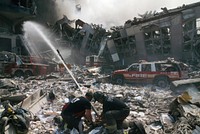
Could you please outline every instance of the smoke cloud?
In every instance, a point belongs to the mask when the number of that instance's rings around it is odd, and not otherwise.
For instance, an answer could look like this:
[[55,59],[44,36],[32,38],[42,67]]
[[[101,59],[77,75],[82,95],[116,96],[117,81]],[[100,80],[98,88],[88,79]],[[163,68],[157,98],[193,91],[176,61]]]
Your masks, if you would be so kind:
[[131,19],[131,21],[134,17],[138,17],[138,14],[143,14],[147,11],[154,11],[161,12],[160,8],[162,7],[166,7],[169,9],[171,9],[182,6],[184,4],[189,4],[194,3],[199,1],[197,0],[182,0],[180,1],[170,0],[123,0],[125,1],[120,0],[56,0],[57,7],[57,12],[60,16],[61,19],[64,14],[68,16],[69,19],[80,19],[88,23],[101,24],[103,24],[103,27],[106,28],[113,26],[117,26],[122,25],[128,20]]

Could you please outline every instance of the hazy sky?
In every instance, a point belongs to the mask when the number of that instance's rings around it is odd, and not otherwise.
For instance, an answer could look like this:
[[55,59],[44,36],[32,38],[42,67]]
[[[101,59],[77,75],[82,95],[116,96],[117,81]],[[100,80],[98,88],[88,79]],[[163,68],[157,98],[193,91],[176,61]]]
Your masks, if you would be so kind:
[[[58,5],[58,9],[61,16],[64,14],[68,16],[68,18],[73,19],[81,19],[86,22],[89,23],[99,24],[103,24],[103,27],[109,27],[115,25],[123,25],[126,21],[130,19],[133,20],[134,17],[138,17],[138,14],[143,14],[147,11],[155,11],[159,12],[161,11],[161,7],[166,7],[170,9],[176,8],[181,6],[184,4],[189,4],[199,2],[199,0],[56,0],[56,1]],[[75,7],[77,5],[80,4],[81,6],[81,10],[77,11]]]

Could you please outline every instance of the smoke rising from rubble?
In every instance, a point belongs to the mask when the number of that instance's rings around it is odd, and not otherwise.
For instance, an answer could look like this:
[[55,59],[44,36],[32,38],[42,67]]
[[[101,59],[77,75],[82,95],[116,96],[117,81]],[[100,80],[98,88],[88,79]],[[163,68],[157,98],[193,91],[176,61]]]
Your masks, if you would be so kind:
[[81,19],[86,22],[90,24],[92,23],[97,24],[103,24],[103,27],[119,26],[124,24],[128,19],[133,20],[134,17],[138,17],[138,14],[143,14],[147,11],[155,11],[160,12],[162,7],[166,7],[170,9],[176,8],[181,6],[184,4],[189,4],[194,3],[199,1],[197,0],[183,0],[179,1],[167,0],[155,0],[151,1],[147,0],[140,0],[139,2],[135,0],[123,0],[125,1],[119,0],[69,0],[57,0],[56,2],[58,14],[59,14],[61,19],[63,14],[67,15],[70,19]]

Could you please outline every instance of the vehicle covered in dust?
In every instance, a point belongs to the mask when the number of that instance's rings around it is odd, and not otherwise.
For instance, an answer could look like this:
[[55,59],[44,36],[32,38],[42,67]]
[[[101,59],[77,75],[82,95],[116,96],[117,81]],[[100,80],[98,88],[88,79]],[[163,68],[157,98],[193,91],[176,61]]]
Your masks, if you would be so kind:
[[123,84],[127,82],[144,83],[151,83],[157,86],[164,88],[170,85],[171,81],[183,79],[185,79],[189,77],[188,74],[188,68],[187,64],[170,59],[166,59],[168,60],[160,61],[156,61],[152,62],[142,61],[138,63],[134,63],[132,64],[128,67],[124,69],[120,70],[116,70],[112,73],[111,78],[114,83],[119,84]]
[[57,64],[52,63],[52,64],[46,61],[49,61],[45,59],[28,56],[25,57],[19,56],[14,53],[3,51],[1,52],[0,53],[0,74],[4,76],[17,76],[15,77],[28,76],[45,75],[51,72],[57,71]]

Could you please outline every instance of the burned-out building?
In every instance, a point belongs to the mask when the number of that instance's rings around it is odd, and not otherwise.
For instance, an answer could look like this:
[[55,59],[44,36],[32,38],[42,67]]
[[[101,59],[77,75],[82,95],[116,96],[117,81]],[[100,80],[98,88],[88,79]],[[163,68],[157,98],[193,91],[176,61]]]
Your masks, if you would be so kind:
[[111,38],[107,40],[107,45],[110,51],[113,60],[116,64],[121,65],[129,65],[129,64],[139,60],[147,60],[149,61],[166,59],[168,57],[173,57],[178,60],[181,60],[186,62],[191,61],[198,61],[200,55],[199,51],[200,45],[200,2],[187,5],[183,5],[174,9],[168,10],[166,7],[162,8],[162,12],[151,11],[139,16],[137,19],[136,17],[132,20],[126,21],[123,27],[118,27],[118,29],[115,28]]

